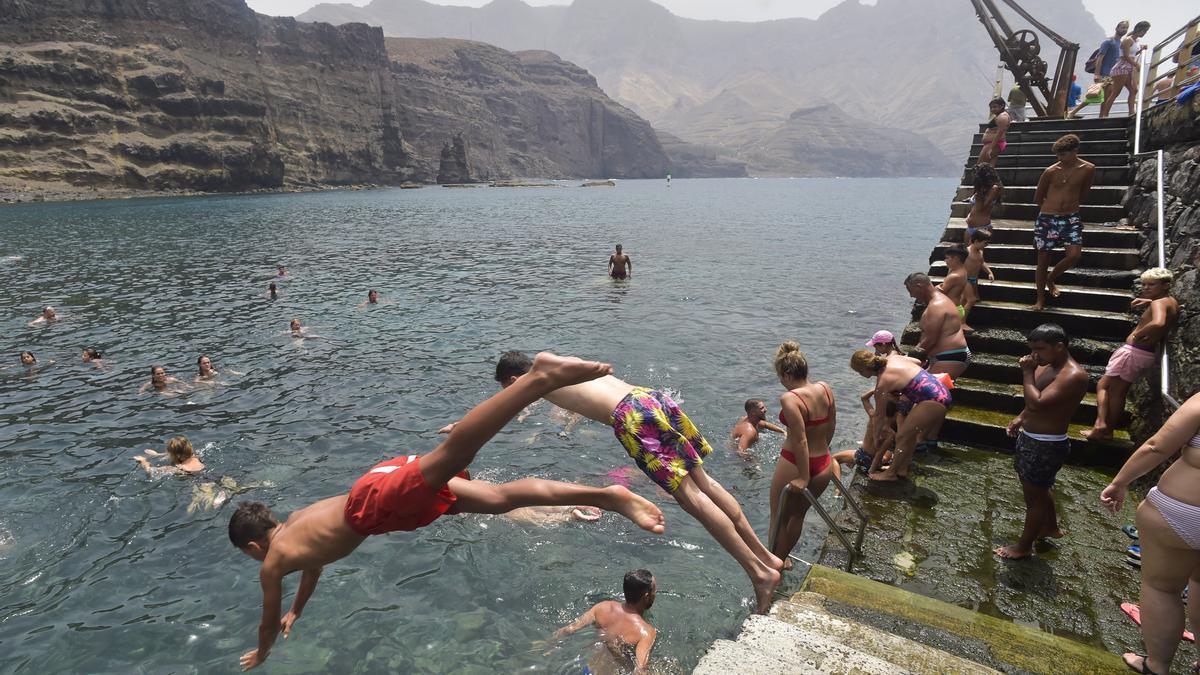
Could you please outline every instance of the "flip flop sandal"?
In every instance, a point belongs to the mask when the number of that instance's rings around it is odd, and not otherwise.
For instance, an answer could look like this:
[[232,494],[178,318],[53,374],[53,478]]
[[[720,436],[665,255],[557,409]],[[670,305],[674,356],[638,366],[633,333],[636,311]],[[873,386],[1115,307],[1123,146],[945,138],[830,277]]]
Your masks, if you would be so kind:
[[1143,660],[1141,670],[1135,669],[1127,663],[1126,664],[1127,668],[1132,671],[1144,675],[1159,675],[1148,668],[1148,657],[1144,655],[1134,653],[1134,655],[1141,657]]
[[1126,524],[1121,527],[1121,531],[1126,534],[1130,538],[1135,540],[1139,539],[1139,535],[1136,526],[1130,524]]
[[1127,556],[1134,559],[1141,560],[1141,550],[1139,545],[1133,545],[1128,548],[1126,552]]

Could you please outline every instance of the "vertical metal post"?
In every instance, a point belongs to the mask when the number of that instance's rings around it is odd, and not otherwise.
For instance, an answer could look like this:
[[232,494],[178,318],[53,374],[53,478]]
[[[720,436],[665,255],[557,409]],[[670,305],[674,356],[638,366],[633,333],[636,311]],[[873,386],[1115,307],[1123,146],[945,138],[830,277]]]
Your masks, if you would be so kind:
[[1143,103],[1147,72],[1147,60],[1143,59],[1140,65],[1141,79],[1137,93],[1135,130],[1135,137],[1134,154],[1140,154],[1140,140],[1142,123]]
[[[1165,209],[1164,172],[1164,150],[1158,149],[1156,157],[1156,186],[1157,247],[1159,266],[1166,268],[1165,253],[1165,240],[1164,213]],[[1169,380],[1169,356],[1165,339],[1163,345],[1163,356],[1161,360],[1161,388],[1163,396],[1168,400],[1173,400],[1170,395]],[[1141,115],[1139,109],[1139,123]]]

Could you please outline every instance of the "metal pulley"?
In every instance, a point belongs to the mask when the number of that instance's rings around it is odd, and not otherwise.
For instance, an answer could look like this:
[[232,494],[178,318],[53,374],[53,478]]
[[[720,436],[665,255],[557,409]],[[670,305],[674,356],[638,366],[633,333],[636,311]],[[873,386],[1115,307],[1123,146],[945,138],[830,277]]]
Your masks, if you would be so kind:
[[1040,44],[1037,34],[1031,30],[1025,29],[1014,32],[1006,41],[1006,45],[1016,58],[1023,61],[1031,61],[1040,55]]

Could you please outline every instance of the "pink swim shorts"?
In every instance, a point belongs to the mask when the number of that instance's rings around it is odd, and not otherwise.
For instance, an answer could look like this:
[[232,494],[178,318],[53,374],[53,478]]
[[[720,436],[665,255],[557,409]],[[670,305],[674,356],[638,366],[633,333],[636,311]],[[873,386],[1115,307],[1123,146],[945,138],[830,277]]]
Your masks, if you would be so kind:
[[1155,352],[1143,349],[1126,343],[1116,350],[1110,358],[1105,372],[1105,376],[1118,377],[1132,384],[1155,365]]

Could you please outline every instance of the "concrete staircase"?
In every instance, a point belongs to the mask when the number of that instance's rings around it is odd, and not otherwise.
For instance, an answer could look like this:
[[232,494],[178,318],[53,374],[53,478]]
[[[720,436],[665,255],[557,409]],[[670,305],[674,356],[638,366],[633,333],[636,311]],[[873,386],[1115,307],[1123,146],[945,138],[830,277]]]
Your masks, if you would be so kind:
[[[1140,262],[1138,231],[1113,226],[1125,215],[1121,201],[1132,176],[1128,119],[1122,118],[1080,120],[1044,120],[1014,123],[1009,129],[1007,150],[999,157],[997,169],[1005,186],[1004,204],[994,212],[993,237],[985,255],[997,281],[980,283],[980,300],[968,320],[976,330],[967,340],[976,358],[952,392],[955,402],[940,436],[945,440],[1008,451],[1012,445],[1003,428],[1022,409],[1021,376],[1016,359],[1028,352],[1023,333],[1044,322],[1060,323],[1072,338],[1071,354],[1092,373],[1091,392],[1080,407],[1070,431],[1073,463],[1119,466],[1132,450],[1123,423],[1112,443],[1086,442],[1078,433],[1090,426],[1095,417],[1095,388],[1111,352],[1119,346],[1132,328],[1134,316],[1128,310]],[[1033,247],[1033,226],[1038,210],[1033,197],[1042,171],[1057,160],[1049,147],[1065,133],[1076,133],[1082,140],[1080,155],[1097,166],[1093,189],[1081,210],[1084,225],[1084,254],[1077,267],[1059,278],[1060,298],[1051,299],[1045,312],[1035,313],[1028,308],[1035,300],[1036,253]],[[973,171],[981,146],[981,133],[975,136],[942,240],[931,252],[929,274],[938,284],[947,272],[942,258],[947,247],[963,241]],[[912,346],[920,339],[914,323],[903,334],[902,343]],[[1051,265],[1062,257],[1060,250],[1052,256]]]
[[709,648],[693,672],[697,675],[784,675],[814,673],[897,674],[901,673],[992,674],[1001,672],[1080,673],[1119,672],[1123,665],[1115,655],[1028,627],[981,614],[820,565],[812,566],[800,592],[774,604],[768,616],[749,616],[735,640],[718,640]]

